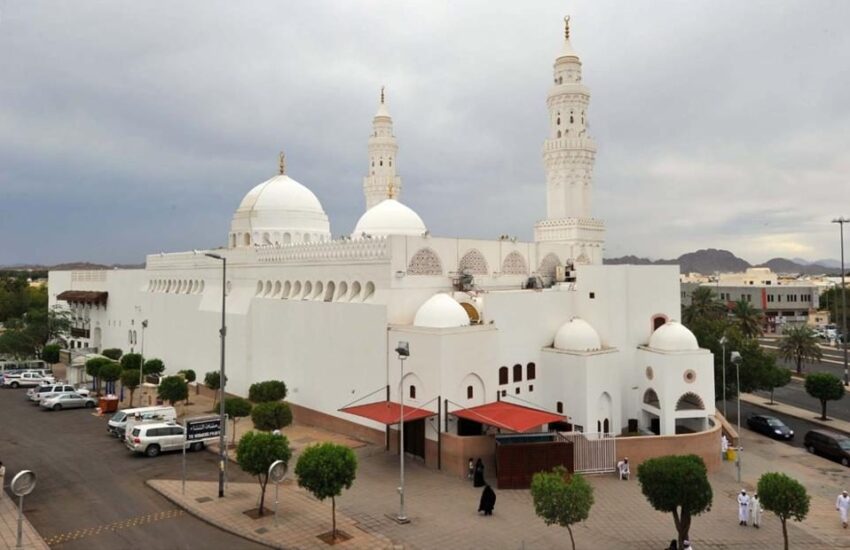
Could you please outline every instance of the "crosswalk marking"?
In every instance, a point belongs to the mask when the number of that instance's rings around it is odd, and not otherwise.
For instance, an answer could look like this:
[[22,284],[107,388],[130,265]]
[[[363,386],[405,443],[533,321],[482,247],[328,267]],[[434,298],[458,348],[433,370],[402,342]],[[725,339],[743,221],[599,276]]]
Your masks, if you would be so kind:
[[51,547],[89,537],[96,536],[104,532],[113,532],[150,523],[179,517],[184,515],[184,511],[180,509],[173,509],[116,521],[108,524],[80,529],[52,536],[45,539],[46,544]]

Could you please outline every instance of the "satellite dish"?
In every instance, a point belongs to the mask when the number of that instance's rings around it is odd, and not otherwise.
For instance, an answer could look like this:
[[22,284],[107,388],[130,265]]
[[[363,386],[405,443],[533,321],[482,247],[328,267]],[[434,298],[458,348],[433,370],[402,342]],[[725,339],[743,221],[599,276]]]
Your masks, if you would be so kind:
[[269,468],[268,474],[270,480],[275,483],[280,483],[286,478],[288,471],[288,467],[286,463],[281,460],[276,460]]
[[11,491],[17,496],[24,496],[30,494],[34,489],[36,485],[36,477],[35,473],[29,470],[24,470],[15,475],[10,484]]

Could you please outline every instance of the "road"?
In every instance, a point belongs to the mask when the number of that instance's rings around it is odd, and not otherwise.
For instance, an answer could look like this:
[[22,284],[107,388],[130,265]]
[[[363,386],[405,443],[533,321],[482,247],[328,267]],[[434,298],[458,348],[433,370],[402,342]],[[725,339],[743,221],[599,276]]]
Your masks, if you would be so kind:
[[[843,349],[821,344],[821,350],[823,354],[823,358],[821,362],[809,363],[804,363],[803,368],[803,372],[828,372],[843,378],[844,374],[843,361]],[[758,338],[762,348],[774,354],[777,352],[781,338]],[[777,357],[777,364],[782,365],[791,370],[796,371],[796,364],[792,361],[787,361]]]
[[[106,419],[93,415],[90,410],[45,411],[26,400],[23,390],[0,389],[0,417],[2,424],[0,435],[0,457],[7,469],[7,482],[21,469],[30,469],[38,475],[37,489],[25,500],[25,511],[28,519],[53,548],[65,550],[160,549],[259,549],[263,547],[229,534],[180,511],[173,504],[145,485],[145,481],[152,478],[180,478],[182,453],[169,453],[153,459],[133,455],[116,439],[106,434]],[[189,479],[217,479],[217,462],[214,454],[207,452],[187,453]],[[252,479],[236,468],[228,468],[233,480],[244,481]]]

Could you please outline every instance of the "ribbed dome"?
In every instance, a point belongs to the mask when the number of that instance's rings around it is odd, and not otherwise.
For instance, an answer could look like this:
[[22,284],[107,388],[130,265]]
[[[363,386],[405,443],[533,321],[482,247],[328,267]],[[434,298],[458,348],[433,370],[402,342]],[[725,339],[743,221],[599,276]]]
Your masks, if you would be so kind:
[[587,322],[579,318],[575,318],[561,326],[555,336],[553,345],[557,349],[568,351],[595,351],[601,349],[601,341],[599,336],[595,329]]
[[663,351],[683,351],[698,350],[699,346],[696,338],[692,332],[683,325],[676,321],[671,320],[666,323],[654,331],[650,337],[648,346],[649,348]]
[[470,325],[469,317],[463,307],[449,295],[440,293],[433,296],[424,303],[418,310],[414,319],[414,326],[420,327],[443,328],[466,326]]
[[361,237],[364,233],[371,236],[392,235],[422,235],[427,229],[423,221],[416,212],[394,199],[388,198],[374,206],[362,215],[358,221],[352,234],[354,238]]
[[[245,196],[233,217],[231,228],[231,246],[242,245],[317,241],[330,239],[330,229],[328,219],[318,199],[308,188],[286,175],[282,174],[271,178],[251,189]],[[241,238],[249,235],[250,239]]]

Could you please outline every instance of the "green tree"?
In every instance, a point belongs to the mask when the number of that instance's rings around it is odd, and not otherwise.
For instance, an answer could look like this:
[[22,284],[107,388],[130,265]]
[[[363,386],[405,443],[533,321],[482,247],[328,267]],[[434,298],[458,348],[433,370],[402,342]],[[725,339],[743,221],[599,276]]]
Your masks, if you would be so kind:
[[[842,290],[840,286],[833,286],[821,294],[819,302],[821,308],[829,311],[829,319],[833,322],[840,324],[842,317],[842,298]],[[850,306],[850,292],[847,292],[847,298],[848,302],[847,306]]]
[[121,383],[123,387],[129,390],[130,394],[130,401],[129,405],[131,409],[133,405],[133,398],[135,390],[138,388],[140,381],[140,372],[137,370],[122,370],[121,377]]
[[796,372],[802,375],[802,366],[804,362],[820,362],[823,354],[818,344],[818,338],[812,329],[805,325],[787,328],[783,330],[784,337],[780,343],[778,352],[779,356],[786,360],[793,360],[796,365]]
[[232,440],[231,444],[235,444],[236,438],[236,424],[239,419],[250,416],[254,405],[249,401],[240,397],[232,397],[225,399],[225,412],[232,420],[233,429],[232,430]]
[[242,470],[257,477],[261,487],[261,496],[258,513],[261,517],[264,513],[264,500],[266,488],[268,481],[268,469],[276,460],[281,460],[288,464],[292,454],[288,440],[285,436],[259,432],[248,432],[241,438],[237,447],[237,461]]
[[805,380],[805,389],[808,394],[820,401],[822,414],[820,420],[827,420],[826,412],[827,402],[833,400],[839,400],[844,397],[845,391],[842,380],[830,373],[820,372],[816,372],[808,374]]
[[318,499],[323,501],[330,496],[332,503],[332,536],[335,541],[337,534],[335,516],[335,498],[341,495],[343,489],[350,489],[356,477],[357,465],[357,460],[353,451],[346,446],[330,443],[324,443],[311,446],[304,450],[298,460],[295,470],[299,486],[307,489]]
[[703,320],[718,320],[726,317],[726,307],[722,302],[718,300],[716,295],[710,287],[703,286],[699,286],[691,293],[691,304],[682,308],[682,315],[683,324],[689,327],[696,322]]
[[157,391],[158,397],[164,401],[168,401],[173,407],[176,402],[187,399],[188,394],[188,385],[182,377],[178,376],[168,376],[161,380]]
[[[197,377],[196,372],[192,369],[183,369],[178,372],[178,374],[183,374],[186,381],[192,383],[196,381]],[[196,383],[196,395],[199,393],[198,386]]]
[[152,358],[144,361],[143,374],[146,376],[161,376],[165,369],[165,363],[160,359],[156,358]]
[[273,380],[253,383],[249,389],[249,400],[255,403],[261,403],[266,402],[279,401],[285,398],[287,394],[287,387],[283,381]]
[[761,335],[763,331],[763,323],[764,317],[760,311],[752,306],[750,302],[740,300],[735,303],[732,311],[733,317],[736,323],[745,337],[750,338],[755,338]]
[[217,391],[221,389],[221,380],[219,371],[210,371],[205,374],[204,383],[205,386],[214,391],[214,397],[213,410],[216,410],[216,406],[218,402],[219,395],[219,391]]
[[102,365],[99,370],[98,377],[100,380],[107,383],[107,391],[109,391],[109,384],[120,379],[122,371],[121,365],[109,359],[109,362]]
[[575,550],[575,543],[571,525],[587,520],[591,508],[594,503],[593,487],[579,474],[570,475],[563,467],[559,466],[548,472],[539,472],[534,474],[531,485],[531,493],[536,514],[543,519],[546,525],[556,524],[567,528],[570,538],[573,550]]
[[774,404],[774,390],[779,387],[783,387],[789,383],[791,379],[791,371],[783,367],[774,365],[763,375],[764,388],[770,391],[770,404]]
[[[117,348],[106,348],[101,353],[102,355],[111,359],[114,361],[120,361],[122,357],[123,353],[121,349]],[[121,364],[122,368],[126,368],[123,363]]]
[[782,473],[769,472],[762,475],[757,483],[757,490],[760,496],[761,505],[767,510],[771,511],[779,517],[781,524],[785,550],[789,550],[789,543],[787,529],[788,518],[800,522],[807,516],[810,505],[810,497],[807,493],[805,487],[797,481]]
[[61,346],[57,344],[48,344],[42,349],[41,358],[44,361],[49,364],[55,364],[59,362],[60,358],[60,354]]
[[94,357],[86,360],[85,366],[86,374],[94,379],[95,387],[95,392],[99,394],[100,390],[100,371],[104,366],[112,363],[112,361],[105,357]]
[[142,356],[137,353],[128,353],[121,356],[120,361],[122,368],[126,370],[140,370],[142,366]]
[[291,424],[292,420],[292,413],[287,403],[278,401],[279,402],[272,402],[260,403],[254,406],[251,415],[252,421],[255,429],[266,431],[281,429]]
[[701,457],[694,455],[671,455],[646,460],[638,466],[637,472],[642,492],[653,507],[658,511],[672,513],[678,536],[678,543],[680,548],[684,540],[689,538],[689,532],[693,516],[701,514],[710,508],[713,496],[712,489],[707,477],[706,467]]

